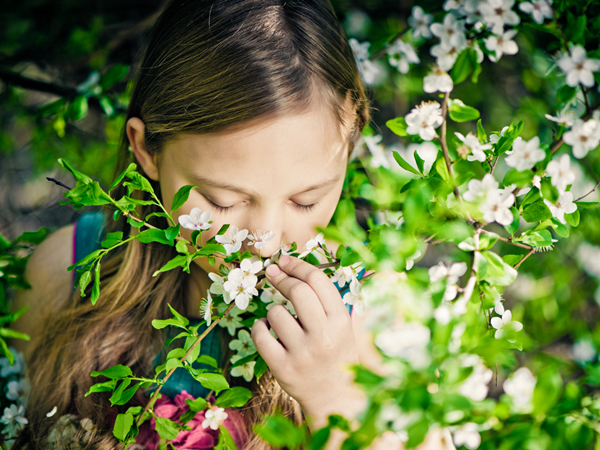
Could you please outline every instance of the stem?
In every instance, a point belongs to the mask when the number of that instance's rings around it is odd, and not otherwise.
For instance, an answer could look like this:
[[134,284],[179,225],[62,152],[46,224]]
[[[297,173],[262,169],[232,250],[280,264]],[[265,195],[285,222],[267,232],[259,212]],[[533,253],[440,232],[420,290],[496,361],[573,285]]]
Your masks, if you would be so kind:
[[[235,307],[235,303],[232,303],[227,309],[224,313],[223,316],[218,318],[203,332],[180,360],[183,363],[192,352],[200,343],[205,337],[220,321],[226,315]],[[138,427],[141,423],[142,419],[150,409],[153,405],[158,397],[160,391],[166,382],[177,368],[172,368],[161,381],[164,383],[159,385],[152,395],[152,396],[141,414],[138,418],[137,423]]]
[[448,172],[452,182],[454,194],[456,198],[459,202],[463,202],[461,196],[455,181],[452,165],[450,160],[446,137],[446,127],[447,121],[448,101],[449,95],[447,92],[444,96],[442,104],[442,112],[443,122],[441,126],[441,132],[440,141],[443,153],[444,158]]
[[68,190],[71,190],[72,188],[55,179],[50,177],[46,177],[47,180],[52,182]]
[[498,162],[499,158],[499,156],[497,156],[493,164],[494,165],[490,165],[491,167],[491,172],[489,173],[493,174],[496,166]]
[[[510,238],[506,238],[501,236],[497,236],[499,240],[512,245],[529,250],[533,249],[533,247],[528,245],[515,242],[513,242]],[[481,229],[481,232],[485,234],[489,234],[490,232],[484,229]]]
[[575,200],[574,202],[576,202],[580,201],[592,193],[597,189],[600,184],[598,181],[592,190]]
[[157,204],[168,217],[172,225],[174,226],[176,225],[173,219],[172,218],[170,213],[168,213],[162,204],[153,191],[151,192],[150,192],[152,197],[153,197]]
[[536,251],[535,250],[533,247],[518,263],[513,266],[514,269],[518,269],[519,266]]

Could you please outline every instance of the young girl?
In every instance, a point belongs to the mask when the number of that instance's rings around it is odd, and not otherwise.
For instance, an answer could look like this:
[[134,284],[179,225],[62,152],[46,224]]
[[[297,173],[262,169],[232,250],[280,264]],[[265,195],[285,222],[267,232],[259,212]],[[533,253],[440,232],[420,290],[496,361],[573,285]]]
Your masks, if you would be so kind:
[[[180,186],[196,185],[185,205],[173,213],[173,217],[190,213],[193,207],[212,211],[213,227],[201,237],[206,242],[226,222],[241,229],[270,231],[276,235],[260,253],[265,258],[277,252],[283,243],[297,242],[300,247],[315,234],[315,227],[328,225],[341,194],[348,157],[369,118],[369,106],[353,54],[327,0],[173,0],[152,28],[136,77],[119,154],[116,174],[135,161],[167,208]],[[27,411],[29,423],[14,445],[31,449],[60,448],[119,448],[111,429],[117,411],[109,407],[106,394],[84,395],[94,381],[89,374],[121,363],[130,366],[136,374],[150,374],[165,355],[165,333],[150,326],[152,319],[171,317],[167,305],[198,321],[198,305],[211,284],[209,273],[217,271],[220,261],[212,265],[205,259],[196,259],[189,274],[176,269],[152,278],[152,274],[176,255],[173,247],[131,241],[102,262],[100,298],[95,305],[72,290],[72,273],[65,269],[83,254],[93,250],[105,220],[107,232],[133,232],[125,220],[85,215],[75,225],[56,231],[33,253],[25,273],[33,288],[19,293],[16,308],[27,303],[31,311],[16,324],[34,340],[23,346],[31,385]],[[283,257],[266,271],[267,280],[293,303],[298,321],[282,306],[276,306],[252,327],[252,340],[271,370],[251,387],[255,396],[241,412],[230,411],[230,430],[242,448],[269,448],[247,430],[277,406],[299,423],[307,417],[312,430],[324,425],[329,414],[339,413],[351,418],[366,405],[344,366],[374,358],[358,319],[352,321],[337,289],[320,270],[296,258]],[[196,388],[195,397],[208,394],[193,379],[178,378],[160,392],[174,400]],[[214,328],[204,349],[226,363],[229,336],[224,328]],[[341,436],[334,435],[328,448],[339,448]],[[142,217],[156,211],[151,205],[140,208]],[[166,229],[165,219],[153,218],[151,223]],[[145,403],[142,395],[126,406]],[[447,445],[433,437],[434,449]],[[258,252],[246,242],[242,250]],[[184,236],[190,239],[191,231],[183,229]],[[64,435],[68,424],[73,435]],[[121,187],[115,198],[127,192]]]

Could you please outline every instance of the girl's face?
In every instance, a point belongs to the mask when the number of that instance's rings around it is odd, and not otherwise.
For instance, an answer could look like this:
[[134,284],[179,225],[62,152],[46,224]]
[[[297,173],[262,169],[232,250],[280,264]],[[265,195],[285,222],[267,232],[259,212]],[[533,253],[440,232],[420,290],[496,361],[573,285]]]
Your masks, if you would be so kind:
[[[229,223],[241,229],[270,231],[276,235],[261,252],[261,256],[268,257],[279,249],[282,242],[289,244],[295,241],[301,249],[307,240],[316,234],[315,227],[328,225],[337,204],[342,190],[348,155],[348,143],[333,113],[327,105],[319,104],[301,114],[290,114],[256,120],[222,132],[203,134],[188,134],[167,144],[156,169],[165,206],[169,211],[173,195],[184,185],[195,185],[185,205],[172,213],[175,219],[182,214],[189,214],[193,207],[212,211],[212,228],[202,233],[204,243],[216,234],[223,224]],[[220,261],[212,267],[205,258],[194,259],[206,272],[217,271]],[[246,240],[240,251],[259,252],[252,246],[248,247]],[[191,230],[182,229],[183,236],[191,238]],[[150,171],[144,167],[146,173],[152,176]]]

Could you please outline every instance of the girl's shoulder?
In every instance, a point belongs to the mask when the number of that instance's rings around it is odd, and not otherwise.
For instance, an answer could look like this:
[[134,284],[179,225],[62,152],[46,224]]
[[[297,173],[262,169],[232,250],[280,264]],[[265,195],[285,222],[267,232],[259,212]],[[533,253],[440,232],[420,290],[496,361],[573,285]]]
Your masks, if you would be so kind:
[[[34,340],[46,317],[60,309],[69,297],[72,291],[72,273],[66,269],[72,265],[73,251],[73,237],[74,225],[67,225],[53,232],[37,247],[29,258],[25,271],[25,277],[32,289],[16,290],[13,306],[14,311],[27,305],[28,311],[11,326],[17,330],[27,334]],[[29,351],[34,345],[21,340],[14,340],[12,344],[27,357]]]

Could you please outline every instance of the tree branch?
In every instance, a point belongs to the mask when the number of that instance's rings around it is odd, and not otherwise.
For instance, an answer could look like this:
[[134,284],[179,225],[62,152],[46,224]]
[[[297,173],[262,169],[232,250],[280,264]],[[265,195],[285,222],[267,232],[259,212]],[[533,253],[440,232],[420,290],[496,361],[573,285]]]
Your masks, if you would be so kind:
[[528,258],[535,252],[535,248],[532,248],[518,263],[513,266],[514,269],[518,269],[519,266]]
[[461,196],[455,181],[452,165],[450,160],[448,148],[446,138],[446,129],[448,105],[448,98],[449,94],[445,92],[442,104],[442,112],[443,122],[441,126],[441,132],[440,141],[443,153],[444,158],[451,180],[453,187],[454,194],[458,201],[462,202]]
[[592,193],[597,189],[600,184],[600,182],[598,182],[594,187],[594,188],[587,193],[575,200],[574,202],[576,202],[580,201]]

